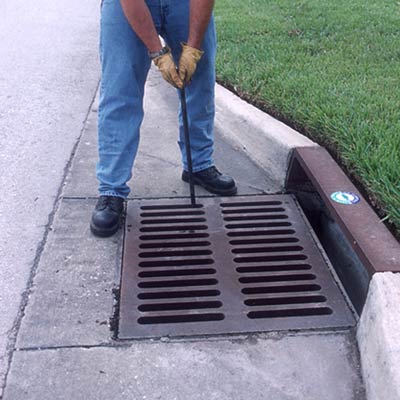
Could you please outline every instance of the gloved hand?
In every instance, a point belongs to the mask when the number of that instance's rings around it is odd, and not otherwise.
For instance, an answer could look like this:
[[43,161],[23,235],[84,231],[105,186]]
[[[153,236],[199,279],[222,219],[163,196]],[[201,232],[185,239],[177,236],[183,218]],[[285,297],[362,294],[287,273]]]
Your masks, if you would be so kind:
[[153,61],[160,71],[164,79],[176,88],[181,89],[183,88],[183,80],[179,77],[175,63],[172,56],[171,51],[161,56],[154,58]]
[[198,63],[204,53],[204,52],[198,49],[194,48],[190,46],[185,43],[182,43],[182,51],[181,56],[179,62],[179,76],[182,82],[186,84],[189,83],[196,69]]

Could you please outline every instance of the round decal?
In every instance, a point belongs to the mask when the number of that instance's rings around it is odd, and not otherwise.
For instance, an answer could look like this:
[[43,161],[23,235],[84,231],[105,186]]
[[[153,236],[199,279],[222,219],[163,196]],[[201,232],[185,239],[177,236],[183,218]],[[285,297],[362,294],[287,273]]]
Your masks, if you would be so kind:
[[336,202],[342,204],[347,205],[351,205],[356,204],[360,201],[360,197],[354,193],[350,192],[347,192],[339,191],[331,194],[331,199]]

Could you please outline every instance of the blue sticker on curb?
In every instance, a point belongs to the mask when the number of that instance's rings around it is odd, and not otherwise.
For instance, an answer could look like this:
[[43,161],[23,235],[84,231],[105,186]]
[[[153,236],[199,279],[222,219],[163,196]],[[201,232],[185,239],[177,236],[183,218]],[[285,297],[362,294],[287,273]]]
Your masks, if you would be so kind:
[[347,205],[351,205],[356,204],[360,201],[360,197],[354,193],[350,192],[345,192],[339,191],[331,194],[331,199],[336,202],[342,204]]

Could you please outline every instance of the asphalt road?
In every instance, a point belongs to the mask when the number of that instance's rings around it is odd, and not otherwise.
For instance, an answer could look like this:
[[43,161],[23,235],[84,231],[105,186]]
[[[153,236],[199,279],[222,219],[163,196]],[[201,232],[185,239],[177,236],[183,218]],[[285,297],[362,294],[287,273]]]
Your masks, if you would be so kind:
[[98,54],[98,25],[100,0],[60,0],[56,1],[40,0],[31,1],[15,0],[0,0],[0,11],[0,208],[0,388],[2,387],[9,360],[9,349],[13,346],[23,303],[28,295],[27,288],[38,261],[46,237],[47,227],[56,206],[57,196],[73,149],[80,135],[84,121],[97,88],[99,77]]

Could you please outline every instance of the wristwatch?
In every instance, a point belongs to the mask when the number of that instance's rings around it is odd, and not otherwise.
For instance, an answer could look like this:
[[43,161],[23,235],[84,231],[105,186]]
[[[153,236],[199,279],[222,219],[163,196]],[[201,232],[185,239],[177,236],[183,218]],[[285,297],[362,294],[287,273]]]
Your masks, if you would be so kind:
[[170,52],[170,48],[166,45],[167,46],[162,47],[162,49],[156,52],[148,52],[149,57],[153,60],[154,59]]

